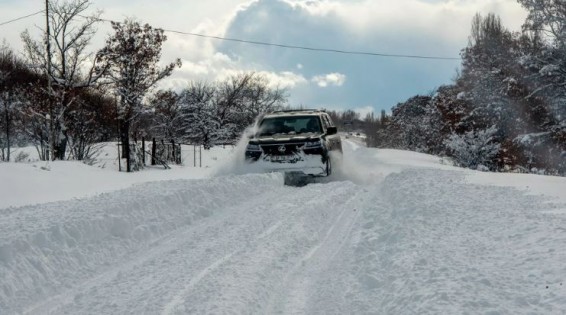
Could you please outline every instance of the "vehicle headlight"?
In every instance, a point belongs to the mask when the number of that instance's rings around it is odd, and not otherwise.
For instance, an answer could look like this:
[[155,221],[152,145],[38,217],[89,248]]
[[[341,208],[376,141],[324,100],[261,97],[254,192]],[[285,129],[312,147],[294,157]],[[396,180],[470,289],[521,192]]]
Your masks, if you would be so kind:
[[322,140],[318,139],[320,140],[313,141],[309,141],[305,143],[304,147],[305,149],[318,148],[322,147]]
[[259,145],[257,144],[248,144],[246,150],[247,151],[256,151],[261,152],[261,149]]

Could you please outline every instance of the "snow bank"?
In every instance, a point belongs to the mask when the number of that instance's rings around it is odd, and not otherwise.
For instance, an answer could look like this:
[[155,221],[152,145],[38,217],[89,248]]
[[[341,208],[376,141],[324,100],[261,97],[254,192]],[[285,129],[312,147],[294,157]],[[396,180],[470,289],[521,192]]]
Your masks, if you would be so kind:
[[191,178],[204,178],[209,170],[198,168],[178,168],[170,170],[155,168],[149,168],[141,172],[127,173],[114,170],[103,169],[87,165],[77,161],[56,161],[54,162],[14,163],[0,163],[0,173],[2,177],[0,184],[0,208],[29,205],[41,203],[65,200],[80,197],[93,196],[97,194],[125,188],[135,184],[152,181]]
[[389,175],[394,173],[398,173],[411,168],[429,168],[447,170],[457,170],[462,171],[463,169],[454,167],[447,164],[442,158],[435,156],[426,154],[407,151],[391,149],[384,149],[366,148],[364,143],[357,141],[349,140],[343,141],[343,156],[335,166],[335,173],[332,180],[348,180],[358,184],[364,185],[380,183]]
[[349,180],[359,184],[381,183],[388,175],[405,171],[411,169],[429,169],[451,171],[455,171],[464,175],[468,183],[485,186],[512,187],[533,195],[545,196],[557,202],[566,203],[566,177],[548,176],[529,174],[501,173],[485,172],[452,166],[452,162],[448,159],[432,155],[402,150],[366,148],[361,144],[350,140],[343,141],[344,149],[344,159],[342,168],[337,175],[338,180]]
[[[481,172],[466,172],[467,176],[466,178],[469,183],[483,185],[487,185],[503,187],[513,187],[532,195],[537,195],[549,197],[555,201],[566,203],[566,177],[549,176],[530,174],[497,173]],[[566,208],[563,212],[566,213]]]
[[126,188],[136,184],[154,181],[182,179],[199,179],[208,177],[216,165],[221,165],[232,156],[233,146],[224,147],[220,146],[207,150],[202,150],[202,162],[198,159],[194,162],[193,146],[183,146],[184,165],[171,165],[172,169],[166,170],[161,166],[149,166],[142,171],[130,173],[118,172],[117,152],[115,143],[105,143],[93,167],[77,161],[56,161],[52,162],[38,161],[36,156],[32,156],[34,149],[29,147],[17,150],[29,153],[33,160],[26,163],[0,163],[0,208],[19,206],[66,200],[79,197],[93,196],[100,193]]
[[389,314],[558,314],[566,311],[566,253],[563,249],[566,238],[566,216],[556,211],[564,208],[564,204],[554,204],[538,196],[531,196],[510,188],[467,184],[464,172],[418,169],[409,170],[389,175],[382,183],[374,204],[364,210],[359,230],[354,233],[354,246],[350,274],[356,281],[348,293],[351,305],[349,312],[356,314],[372,313]]
[[102,194],[90,199],[83,199],[17,208],[0,209],[0,280],[0,313],[4,314],[22,311],[23,306],[30,306],[35,302],[71,286],[78,281],[86,279],[102,272],[104,268],[123,260],[130,254],[157,245],[160,239],[180,228],[212,215],[234,203],[247,200],[283,185],[282,176],[274,174],[265,174],[189,181],[185,180],[154,182],[111,193]]

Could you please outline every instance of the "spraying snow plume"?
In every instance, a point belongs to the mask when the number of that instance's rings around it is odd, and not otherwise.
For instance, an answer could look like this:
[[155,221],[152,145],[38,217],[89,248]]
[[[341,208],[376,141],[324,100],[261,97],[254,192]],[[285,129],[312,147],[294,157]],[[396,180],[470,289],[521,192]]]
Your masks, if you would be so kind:
[[263,171],[255,165],[247,163],[245,160],[245,152],[249,139],[249,137],[257,132],[257,118],[255,123],[244,130],[235,147],[231,156],[222,163],[218,165],[212,173],[213,177],[228,175],[239,175],[253,173],[263,173]]
[[376,184],[382,182],[390,168],[383,166],[385,165],[375,163],[374,151],[363,150],[363,144],[356,142],[347,140],[343,142],[343,154],[331,153],[331,159],[333,160],[334,172],[327,180],[330,181],[349,181],[361,185],[367,185]]

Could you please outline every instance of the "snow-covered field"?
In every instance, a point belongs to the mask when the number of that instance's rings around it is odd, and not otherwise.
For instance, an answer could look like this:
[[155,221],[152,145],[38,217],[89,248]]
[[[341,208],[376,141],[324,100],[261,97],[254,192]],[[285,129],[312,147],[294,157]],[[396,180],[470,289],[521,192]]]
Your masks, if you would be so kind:
[[154,167],[135,174],[116,173],[111,164],[92,166],[69,162],[50,163],[40,162],[0,164],[0,314],[225,314],[369,314],[563,314],[566,307],[566,179],[533,175],[483,173],[451,167],[437,157],[404,151],[368,149],[351,139],[344,142],[344,160],[332,179],[300,188],[284,186],[281,174],[245,174],[230,158],[240,150],[218,148],[203,157],[204,167],[180,166],[168,171]]
[[[92,167],[76,161],[41,162],[37,158],[37,154],[34,148],[17,149],[16,153],[23,152],[30,156],[27,163],[0,163],[0,208],[11,206],[19,206],[91,196],[104,192],[113,191],[141,183],[152,181],[180,179],[196,179],[208,177],[214,172],[213,166],[218,164],[229,158],[234,149],[233,147],[215,147],[208,151],[202,150],[202,159],[199,159],[198,150],[196,155],[192,146],[182,146],[183,166],[171,165],[172,170],[165,170],[162,165],[148,166],[141,172],[126,173],[118,171],[117,146],[113,143],[108,143],[102,149]],[[121,165],[125,170],[124,159]]]

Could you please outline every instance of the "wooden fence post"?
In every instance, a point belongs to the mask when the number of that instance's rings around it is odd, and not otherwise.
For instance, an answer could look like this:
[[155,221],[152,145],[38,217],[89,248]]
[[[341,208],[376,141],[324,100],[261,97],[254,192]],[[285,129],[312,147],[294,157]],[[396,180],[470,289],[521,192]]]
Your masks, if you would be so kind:
[[172,160],[175,164],[177,162],[176,157],[175,147],[175,143],[173,139],[171,139],[171,140],[172,149],[171,147],[172,152]]
[[142,137],[142,162],[145,167],[146,162],[145,145],[145,137]]
[[130,157],[131,151],[130,153],[129,137],[127,142],[125,156],[126,154],[126,170],[127,172],[131,172],[131,161]]
[[155,161],[156,151],[156,141],[154,137],[152,140],[152,152],[151,165],[156,165],[156,159]]
[[121,166],[121,152],[120,148],[121,144],[122,143],[118,142],[117,147],[118,158],[119,172],[121,172],[122,171]]

